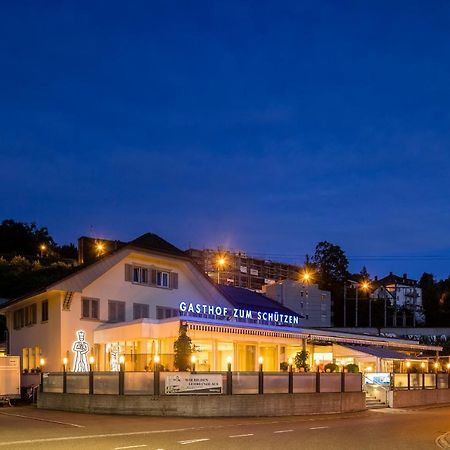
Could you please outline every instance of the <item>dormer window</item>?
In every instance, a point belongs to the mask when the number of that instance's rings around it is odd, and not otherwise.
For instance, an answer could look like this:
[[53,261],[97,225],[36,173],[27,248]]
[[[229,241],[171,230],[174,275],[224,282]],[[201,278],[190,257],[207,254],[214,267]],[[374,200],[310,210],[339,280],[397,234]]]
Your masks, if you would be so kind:
[[148,284],[149,279],[148,276],[148,269],[143,267],[134,266],[132,274],[134,283],[143,284]]

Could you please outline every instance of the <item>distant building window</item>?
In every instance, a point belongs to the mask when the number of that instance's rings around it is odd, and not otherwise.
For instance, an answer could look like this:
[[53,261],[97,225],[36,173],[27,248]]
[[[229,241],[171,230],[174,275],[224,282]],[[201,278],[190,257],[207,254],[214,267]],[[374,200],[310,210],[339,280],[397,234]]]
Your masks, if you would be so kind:
[[309,320],[307,319],[309,319],[309,315],[307,313],[305,316],[305,319]]
[[157,271],[157,278],[156,283],[158,287],[169,287],[169,273],[167,272],[161,271]]
[[82,318],[87,319],[93,319],[98,320],[99,318],[99,299],[89,298],[82,298]]
[[121,322],[125,321],[125,302],[121,301],[117,301],[109,300],[108,303],[108,321],[111,322]]
[[48,300],[44,300],[41,304],[41,321],[44,322],[48,321]]
[[302,300],[300,303],[300,307],[303,308],[304,307],[304,303]]
[[304,297],[304,291],[301,291],[300,294],[301,297]]
[[150,305],[146,304],[133,303],[133,318],[134,320],[144,318],[149,318],[149,306]]
[[179,312],[178,313],[178,309],[174,308],[158,306],[157,305],[156,310],[157,320],[160,320],[178,316]]

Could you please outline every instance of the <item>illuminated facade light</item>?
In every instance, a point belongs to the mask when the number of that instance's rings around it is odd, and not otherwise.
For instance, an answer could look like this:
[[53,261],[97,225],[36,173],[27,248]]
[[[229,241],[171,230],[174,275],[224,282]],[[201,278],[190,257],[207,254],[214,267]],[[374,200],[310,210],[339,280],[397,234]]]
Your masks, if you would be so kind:
[[156,354],[157,355],[154,355],[153,359],[154,363],[159,363],[160,361],[160,356]]

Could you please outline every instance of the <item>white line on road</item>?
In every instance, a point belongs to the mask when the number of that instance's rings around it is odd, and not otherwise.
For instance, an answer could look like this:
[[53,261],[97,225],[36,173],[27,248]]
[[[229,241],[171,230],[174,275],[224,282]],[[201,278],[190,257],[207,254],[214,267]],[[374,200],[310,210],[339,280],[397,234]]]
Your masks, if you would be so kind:
[[308,429],[313,430],[323,429],[330,428],[327,426],[321,426],[317,427],[312,427]]
[[178,441],[179,444],[184,445],[194,443],[206,441],[208,441],[211,439],[207,438],[200,438],[202,439],[197,439],[181,441]]
[[117,447],[113,450],[118,450],[127,449],[136,448],[147,447],[147,445],[146,444],[142,444],[140,445],[125,446],[121,447]]
[[292,432],[295,430],[290,429],[288,430],[284,430],[274,431],[274,433],[283,433]]
[[187,431],[191,431],[196,429],[192,427],[190,428],[169,429],[161,430],[140,431],[134,432],[115,433],[105,434],[87,435],[73,436],[59,437],[47,438],[33,439],[17,441],[4,442],[0,442],[0,447],[7,446],[29,444],[49,442],[67,441],[104,438],[146,435],[162,433],[167,433]]
[[252,433],[250,434],[244,434],[234,435],[230,435],[229,438],[236,438],[243,437],[254,436],[254,434]]
[[28,419],[45,422],[58,424],[62,425],[66,425],[79,428],[85,428],[83,427],[85,426],[76,424],[57,421],[49,419],[45,419],[36,417],[23,415],[19,414],[14,414],[10,413],[0,412],[1,415],[17,417],[21,418]]

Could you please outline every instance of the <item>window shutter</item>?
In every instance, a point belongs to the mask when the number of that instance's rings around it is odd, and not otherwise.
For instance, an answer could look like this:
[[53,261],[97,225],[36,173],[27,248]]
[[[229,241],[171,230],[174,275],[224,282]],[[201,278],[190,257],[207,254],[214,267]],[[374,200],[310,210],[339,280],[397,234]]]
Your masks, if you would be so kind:
[[178,289],[178,273],[172,272],[170,272],[170,276],[169,287],[172,289]]
[[157,270],[155,269],[151,269],[151,283],[152,285],[156,285],[157,279]]
[[129,264],[125,264],[125,281],[131,281],[132,279],[132,266]]
[[125,302],[118,302],[118,322],[125,321]]

